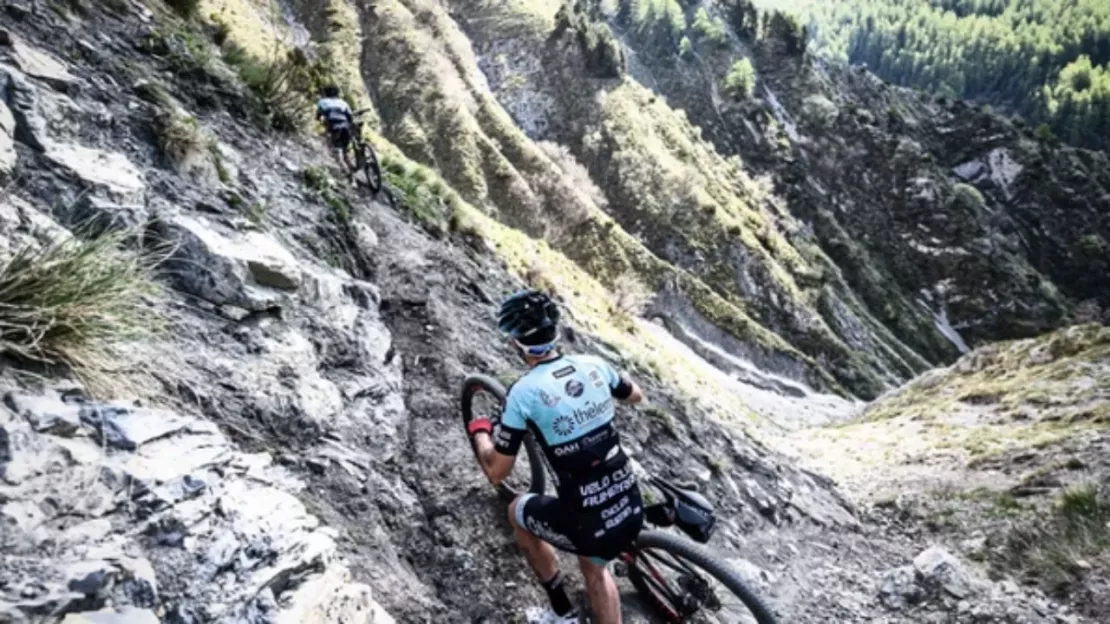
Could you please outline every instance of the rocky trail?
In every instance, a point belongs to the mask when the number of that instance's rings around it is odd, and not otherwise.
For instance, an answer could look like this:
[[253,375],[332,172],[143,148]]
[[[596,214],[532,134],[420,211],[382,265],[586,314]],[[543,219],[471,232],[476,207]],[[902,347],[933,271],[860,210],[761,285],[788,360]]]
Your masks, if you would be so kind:
[[[519,622],[544,598],[511,537],[503,506],[479,474],[457,420],[458,385],[471,372],[511,379],[520,366],[491,321],[496,300],[528,282],[528,273],[508,260],[506,245],[469,228],[428,226],[396,177],[377,198],[345,186],[318,138],[273,130],[260,122],[242,78],[214,59],[202,72],[191,65],[201,48],[165,5],[131,0],[61,4],[0,0],[0,258],[70,236],[128,232],[127,246],[164,257],[156,277],[161,290],[140,301],[166,321],[158,337],[118,345],[109,375],[89,377],[4,356],[0,366],[0,622],[241,623]],[[670,298],[658,297],[633,324],[630,335],[667,353],[676,370],[653,370],[572,308],[564,348],[608,357],[644,385],[650,404],[619,414],[627,450],[646,471],[695,484],[717,505],[721,525],[710,546],[743,573],[787,622],[1096,622],[1101,605],[1082,610],[971,559],[962,527],[991,530],[970,512],[962,525],[932,527],[933,498],[891,504],[885,497],[909,485],[905,473],[943,475],[920,461],[910,414],[874,433],[856,421],[865,403],[811,387],[801,375],[770,369],[708,337],[704,320]],[[1084,369],[1083,388],[1104,389],[1102,334],[1093,334],[1075,365]],[[1095,466],[1106,441],[1094,426],[1059,443],[1076,445],[1084,463]],[[655,621],[624,585],[626,622]],[[283,13],[302,44],[310,35],[299,9]],[[697,378],[706,397],[693,397],[673,377]],[[904,408],[895,393],[862,411]],[[976,475],[1007,471],[1001,454]],[[951,461],[949,484],[964,478],[963,463]],[[903,392],[912,392],[943,373],[928,373]],[[1077,410],[1110,400],[1095,392]],[[1037,493],[1046,501],[1064,482]]]

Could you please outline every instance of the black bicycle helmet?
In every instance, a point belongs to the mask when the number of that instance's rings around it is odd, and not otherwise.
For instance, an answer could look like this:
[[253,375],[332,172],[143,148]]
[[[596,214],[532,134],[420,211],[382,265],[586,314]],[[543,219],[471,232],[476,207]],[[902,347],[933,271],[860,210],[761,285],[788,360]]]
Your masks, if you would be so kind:
[[322,91],[323,97],[330,98],[338,98],[340,95],[340,91],[339,87],[333,84],[323,86]]
[[507,297],[502,303],[498,315],[498,326],[501,331],[513,338],[523,345],[533,347],[553,347],[557,336],[557,327],[560,316],[559,308],[547,295],[538,291],[524,290]]

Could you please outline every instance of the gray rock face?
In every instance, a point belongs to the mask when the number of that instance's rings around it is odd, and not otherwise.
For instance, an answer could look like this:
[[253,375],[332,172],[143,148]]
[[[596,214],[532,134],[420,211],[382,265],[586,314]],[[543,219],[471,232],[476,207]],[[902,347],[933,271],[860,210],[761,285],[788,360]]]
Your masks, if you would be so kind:
[[12,410],[26,419],[35,431],[41,433],[49,433],[65,437],[71,437],[81,428],[80,406],[65,402],[55,396],[33,396],[11,393],[4,396],[4,403]]
[[71,234],[41,211],[15,195],[0,196],[0,259],[6,259],[10,254],[27,245],[36,245],[43,242],[68,238]]
[[21,70],[28,75],[43,81],[58,90],[67,91],[75,89],[77,85],[77,79],[71,75],[64,64],[49,54],[28,44],[16,35],[9,35],[8,42],[10,49],[9,54],[12,62]]
[[291,493],[302,485],[271,462],[270,456],[241,454],[209,423],[164,410],[142,408],[126,403],[101,404],[82,401],[80,422],[73,422],[74,401],[9,392],[0,413],[0,447],[3,470],[0,488],[0,520],[6,528],[0,568],[0,608],[6,622],[48,617],[74,623],[142,623],[159,621],[150,609],[161,606],[159,577],[174,588],[187,586],[197,597],[190,605],[171,605],[171,613],[203,613],[203,620],[261,623],[355,622],[380,624],[393,622],[372,599],[367,586],[351,583],[348,569],[336,559],[335,535],[320,524]]
[[70,88],[76,84],[62,66],[48,56],[20,43],[11,58],[18,68],[0,64],[0,91],[6,104],[0,102],[0,178],[9,174],[15,162],[14,139],[46,154],[47,159],[59,172],[75,181],[78,187],[93,194],[86,202],[93,202],[92,208],[101,213],[105,212],[103,204],[107,201],[140,206],[145,204],[146,184],[142,173],[124,154],[87,147],[72,141],[79,133],[81,108],[70,98],[33,84],[32,76],[56,88]]
[[71,137],[77,135],[80,109],[74,101],[68,97],[36,86],[27,76],[14,67],[0,63],[0,91],[12,115],[15,126],[13,138],[42,153],[59,137]]
[[915,569],[911,566],[903,566],[889,571],[885,574],[881,584],[879,593],[882,604],[888,608],[896,610],[909,605],[915,604],[921,600],[924,594],[917,582]]
[[91,189],[104,192],[110,197],[129,203],[144,203],[146,185],[142,173],[122,154],[94,149],[75,144],[50,143],[46,146],[45,155],[47,159],[65,173],[76,178],[80,186]]
[[17,161],[17,156],[15,150],[15,120],[3,99],[0,99],[0,185],[10,180]]
[[132,451],[149,442],[172,435],[187,428],[190,423],[170,412],[134,408],[123,404],[85,406],[80,411],[80,420],[96,429],[97,434],[104,443],[115,448]]
[[68,614],[61,624],[158,624],[158,618],[152,611],[145,609],[138,609],[130,607],[126,607],[120,610],[106,609],[94,612],[87,612]]
[[167,220],[165,228],[170,239],[178,245],[173,261],[175,279],[182,290],[218,305],[231,305],[254,311],[267,309],[280,304],[282,292],[296,290],[301,282],[301,272],[293,255],[273,238],[258,232],[248,232],[225,235],[204,218],[176,215]]

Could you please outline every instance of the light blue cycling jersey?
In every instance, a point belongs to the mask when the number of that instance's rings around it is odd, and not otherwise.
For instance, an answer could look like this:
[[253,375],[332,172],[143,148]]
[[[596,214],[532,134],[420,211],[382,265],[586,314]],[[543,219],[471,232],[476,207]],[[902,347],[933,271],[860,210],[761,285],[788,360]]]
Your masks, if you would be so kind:
[[510,388],[495,439],[497,451],[511,456],[517,453],[527,431],[531,430],[542,449],[553,474],[558,493],[558,498],[528,493],[517,502],[516,523],[560,548],[580,555],[599,558],[595,562],[614,558],[636,537],[642,525],[642,500],[631,465],[621,447],[619,435],[614,425],[614,400],[630,398],[634,387],[601,358],[583,355],[558,356],[536,365]]
[[337,98],[320,98],[317,103],[317,118],[321,117],[325,119],[329,128],[333,130],[338,128],[345,127],[352,121],[352,112],[349,106],[343,99]]
[[611,393],[620,383],[620,377],[610,365],[600,358],[586,355],[560,356],[537,365],[511,387],[501,421],[502,426],[517,430],[525,430],[529,423],[542,437],[541,443],[546,447],[556,449],[610,423],[614,415],[614,401]]

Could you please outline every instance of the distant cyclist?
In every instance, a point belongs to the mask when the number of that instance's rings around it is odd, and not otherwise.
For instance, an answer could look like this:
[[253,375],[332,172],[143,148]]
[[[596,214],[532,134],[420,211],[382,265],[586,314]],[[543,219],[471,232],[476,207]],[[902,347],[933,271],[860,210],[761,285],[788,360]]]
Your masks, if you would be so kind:
[[353,137],[354,118],[350,107],[347,102],[340,98],[340,89],[334,85],[327,85],[322,90],[322,97],[318,101],[316,107],[316,119],[325,123],[328,130],[332,148],[340,153],[342,161],[349,171],[354,169],[349,156],[349,147]]
[[508,510],[515,536],[548,595],[554,622],[575,622],[577,615],[565,591],[552,546],[578,555],[592,611],[598,624],[619,624],[621,620],[619,597],[615,582],[604,565],[629,548],[643,525],[643,508],[640,491],[614,425],[614,400],[633,404],[643,400],[640,389],[599,357],[561,354],[557,351],[559,309],[543,292],[524,291],[508,297],[499,308],[499,329],[509,336],[531,370],[510,387],[496,438],[490,420],[478,417],[470,423],[468,432],[474,440],[482,468],[492,483],[501,483],[511,472],[526,430],[533,431],[554,473],[558,497],[523,493],[510,503]]

